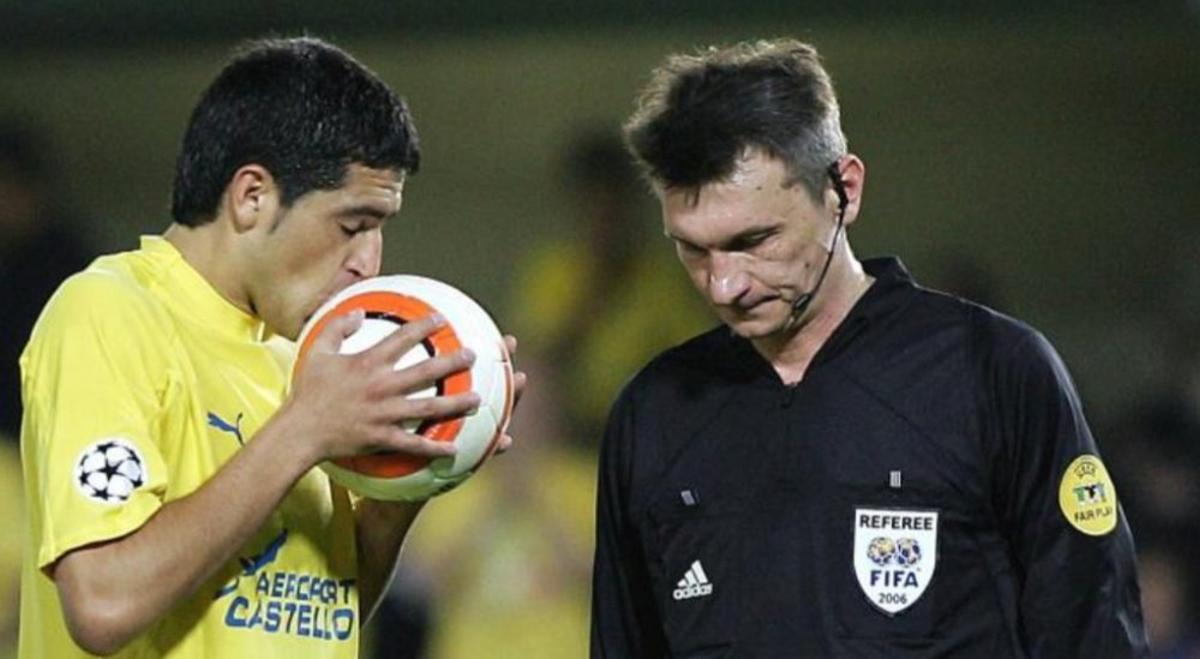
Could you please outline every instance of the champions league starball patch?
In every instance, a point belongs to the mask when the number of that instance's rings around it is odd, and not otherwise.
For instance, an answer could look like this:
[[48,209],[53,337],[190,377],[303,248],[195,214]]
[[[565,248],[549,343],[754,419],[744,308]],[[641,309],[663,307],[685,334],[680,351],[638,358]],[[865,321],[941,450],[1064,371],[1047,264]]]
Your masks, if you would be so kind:
[[938,513],[934,511],[856,508],[854,518],[855,531],[853,557],[855,571],[860,587],[874,606],[889,615],[894,615],[910,607],[922,596],[933,576],[937,561]]
[[1059,502],[1064,516],[1073,527],[1084,534],[1095,536],[1105,535],[1115,529],[1117,521],[1118,502],[1114,484],[1101,460],[1097,456],[1087,454],[1077,457],[1064,472],[1059,489]]
[[122,438],[107,438],[98,441],[84,449],[77,460],[74,472],[74,481],[78,491],[90,500],[108,504],[119,504],[125,502],[137,488],[141,487],[148,479],[145,461],[134,444]]

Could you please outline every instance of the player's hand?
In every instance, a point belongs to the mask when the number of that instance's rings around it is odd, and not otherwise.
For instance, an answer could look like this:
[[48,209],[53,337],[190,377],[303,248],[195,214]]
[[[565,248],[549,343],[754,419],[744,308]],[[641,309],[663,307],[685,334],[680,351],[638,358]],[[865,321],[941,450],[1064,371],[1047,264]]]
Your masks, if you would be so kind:
[[415,399],[406,398],[408,394],[432,387],[437,380],[470,368],[475,356],[468,350],[437,356],[400,370],[393,369],[397,360],[445,324],[439,315],[407,323],[369,349],[354,355],[339,355],[340,343],[362,326],[363,314],[358,311],[332,319],[311,346],[284,411],[297,417],[304,425],[299,434],[313,437],[314,463],[336,457],[383,451],[395,451],[425,457],[453,456],[455,449],[452,443],[433,440],[404,430],[402,423],[459,416],[473,412],[481,403],[475,392]]
[[[515,361],[514,364],[514,375],[513,379],[514,389],[514,410],[518,404],[527,382],[527,375],[523,372],[515,370]],[[507,451],[513,444],[513,437],[506,432],[502,436],[497,446],[496,453],[498,454]],[[511,360],[515,355],[518,345],[517,339],[511,335],[504,335],[504,341]]]

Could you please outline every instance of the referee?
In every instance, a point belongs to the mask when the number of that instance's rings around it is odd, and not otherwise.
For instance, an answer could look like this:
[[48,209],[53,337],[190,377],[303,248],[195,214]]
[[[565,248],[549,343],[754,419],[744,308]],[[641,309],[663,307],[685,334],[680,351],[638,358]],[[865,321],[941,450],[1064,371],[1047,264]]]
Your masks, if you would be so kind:
[[1067,371],[1045,338],[1027,325],[980,306],[919,287],[896,258],[857,260],[844,233],[859,215],[865,179],[864,163],[847,150],[832,85],[812,46],[782,39],[674,56],[655,72],[626,128],[629,144],[661,200],[665,228],[688,275],[725,324],[657,357],[629,384],[613,408],[602,449],[593,604],[592,657],[1118,657],[1147,656],[1132,537]]

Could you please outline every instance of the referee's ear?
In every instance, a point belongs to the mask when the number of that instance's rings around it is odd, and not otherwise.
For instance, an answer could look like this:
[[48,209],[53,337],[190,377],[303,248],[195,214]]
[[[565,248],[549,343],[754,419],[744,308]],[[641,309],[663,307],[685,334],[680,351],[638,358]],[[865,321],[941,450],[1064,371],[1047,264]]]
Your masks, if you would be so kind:
[[263,166],[256,164],[246,164],[235,171],[226,190],[226,207],[235,232],[240,233],[248,232],[265,222],[270,223],[275,216],[278,209],[278,188],[271,173]]
[[[843,222],[846,226],[854,223],[861,209],[866,176],[865,165],[861,159],[853,154],[847,154],[838,161],[835,170],[842,184],[847,200]],[[839,201],[831,188],[829,192],[830,198],[827,203],[835,209]]]

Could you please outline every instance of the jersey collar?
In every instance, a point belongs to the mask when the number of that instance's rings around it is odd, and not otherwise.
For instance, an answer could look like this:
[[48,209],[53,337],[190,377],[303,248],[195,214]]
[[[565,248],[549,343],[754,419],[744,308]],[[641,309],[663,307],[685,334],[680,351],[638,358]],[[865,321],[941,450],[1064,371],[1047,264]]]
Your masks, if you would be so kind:
[[865,272],[875,280],[813,358],[812,366],[817,366],[841,353],[877,320],[889,316],[912,299],[910,293],[915,292],[915,282],[902,262],[896,257],[883,257],[863,260],[862,264]]
[[[864,260],[862,264],[865,272],[875,280],[814,356],[808,373],[841,354],[877,321],[887,317],[910,302],[917,286],[903,263],[896,257],[883,257]],[[772,386],[780,386],[779,377],[768,361],[758,354],[749,341],[726,329],[728,339],[732,344],[731,360],[727,367],[745,378]]]
[[162,263],[164,276],[162,284],[167,290],[167,297],[176,308],[179,314],[209,328],[211,331],[242,340],[261,341],[266,337],[265,326],[261,320],[242,310],[225,298],[198,272],[184,259],[176,247],[161,236],[142,236],[140,240],[141,251]]

